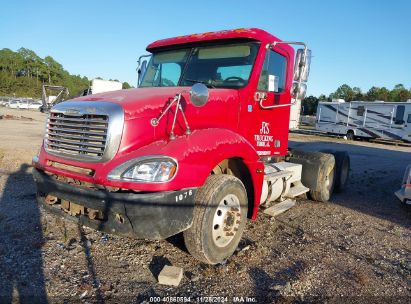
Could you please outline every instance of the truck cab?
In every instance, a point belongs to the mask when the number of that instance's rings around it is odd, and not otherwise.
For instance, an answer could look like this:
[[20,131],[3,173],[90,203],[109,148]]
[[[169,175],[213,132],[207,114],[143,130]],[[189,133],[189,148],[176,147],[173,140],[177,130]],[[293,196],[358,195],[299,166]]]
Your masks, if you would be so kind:
[[[188,250],[196,258],[207,263],[216,264],[229,257],[238,245],[247,219],[256,219],[260,204],[286,201],[309,191],[313,199],[327,201],[337,180],[335,158],[329,154],[314,155],[288,151],[288,130],[291,105],[304,97],[309,69],[310,53],[304,43],[284,42],[263,30],[252,28],[190,35],[155,41],[148,46],[149,60],[139,62],[139,88],[104,93],[81,97],[58,104],[50,111],[45,138],[39,155],[33,158],[34,174],[38,189],[37,198],[46,210],[102,231],[138,238],[163,239],[182,232]],[[296,55],[290,44],[304,45]]]

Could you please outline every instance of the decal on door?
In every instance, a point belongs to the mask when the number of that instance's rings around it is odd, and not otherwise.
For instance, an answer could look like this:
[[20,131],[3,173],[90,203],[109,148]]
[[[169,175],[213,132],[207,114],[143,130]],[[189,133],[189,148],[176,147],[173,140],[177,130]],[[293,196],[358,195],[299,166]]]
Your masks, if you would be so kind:
[[[270,147],[272,142],[273,142],[273,137],[270,133],[270,124],[267,122],[262,122],[262,124],[260,130],[260,134],[255,134],[254,137],[256,144],[257,147],[265,148],[269,148]],[[270,151],[258,151],[256,152],[260,155],[270,155]]]
[[270,130],[269,127],[269,123],[265,122],[262,122],[262,126],[260,130],[260,134],[269,134]]

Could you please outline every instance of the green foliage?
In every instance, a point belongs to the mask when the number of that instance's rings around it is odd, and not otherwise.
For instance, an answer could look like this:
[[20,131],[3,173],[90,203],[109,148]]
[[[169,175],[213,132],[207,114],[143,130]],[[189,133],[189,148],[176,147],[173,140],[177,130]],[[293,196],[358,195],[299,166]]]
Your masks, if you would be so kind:
[[43,84],[59,85],[67,87],[70,92],[70,97],[75,97],[83,89],[89,87],[89,78],[71,75],[65,70],[61,64],[54,60],[51,56],[47,56],[43,59],[38,56],[34,51],[24,48],[20,48],[17,52],[7,49],[0,50],[0,95],[5,96],[11,96],[32,97],[41,98]]
[[362,101],[360,100],[369,101],[373,101],[380,100],[378,101],[397,102],[402,102],[406,101],[411,98],[411,89],[409,90],[406,89],[403,84],[398,84],[391,90],[384,87],[371,87],[367,93],[362,93],[359,87],[350,88],[346,83],[338,88],[335,92],[330,94],[328,99],[343,99],[346,101],[351,101],[355,100]]
[[[43,59],[38,56],[34,51],[25,48],[21,48],[16,52],[5,48],[0,50],[0,96],[32,97],[37,98],[41,98],[42,92],[42,85],[46,84],[64,86],[68,88],[70,93],[70,98],[78,96],[81,91],[89,87],[91,81],[86,77],[82,77],[79,75],[72,75],[64,69],[62,65],[55,60],[51,56],[47,56]],[[126,82],[122,84],[124,88],[132,87]]]
[[330,100],[329,99],[326,95],[322,94],[318,97],[319,101],[332,101]]
[[330,95],[331,98],[334,99],[343,99],[348,102],[354,100],[356,96],[355,96],[356,94],[352,88],[348,85],[346,84],[344,84],[338,88],[335,92]]
[[122,89],[128,89],[133,88],[128,82],[124,82],[122,86]]
[[[305,115],[312,115],[317,112],[316,111],[318,103],[320,100],[323,101],[323,100],[318,98],[313,96],[309,96],[309,97],[304,98],[302,102],[302,114]],[[320,97],[323,96],[322,94]]]
[[[77,97],[81,91],[89,87],[90,81],[87,77],[78,75],[71,75],[68,71],[64,70],[63,66],[50,56],[46,56],[43,60],[33,51],[25,48],[21,48],[16,52],[5,48],[0,50],[0,96],[10,96],[31,97],[40,98],[42,93],[42,85],[45,84],[64,86],[68,88],[70,93],[70,97]],[[307,97],[302,101],[303,113],[307,115],[311,115],[315,113],[319,101],[330,101],[333,99],[343,99],[346,101],[361,100],[372,101],[379,100],[396,102],[405,101],[411,98],[411,89],[407,90],[403,84],[398,84],[391,90],[384,87],[381,88],[373,86],[364,94],[358,86],[351,88],[348,84],[344,84],[327,97],[323,94],[318,97],[311,96]],[[123,82],[123,89],[133,88],[129,83]]]

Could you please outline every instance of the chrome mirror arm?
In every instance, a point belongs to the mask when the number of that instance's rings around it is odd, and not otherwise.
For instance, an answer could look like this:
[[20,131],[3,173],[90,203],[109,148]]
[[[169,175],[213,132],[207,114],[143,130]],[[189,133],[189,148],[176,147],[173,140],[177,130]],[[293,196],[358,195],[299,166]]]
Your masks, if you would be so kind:
[[176,109],[174,114],[173,121],[170,133],[170,140],[174,140],[176,138],[174,132],[175,125],[177,117],[179,111],[181,111],[183,119],[185,123],[186,130],[185,134],[187,135],[191,134],[191,131],[186,117],[180,102],[181,100],[182,93],[186,92],[188,91],[183,91],[179,93],[178,93],[164,111],[161,112],[159,117],[151,119],[150,124],[154,127],[158,126],[159,122],[170,109],[176,102]]
[[138,78],[137,81],[137,88],[140,85],[142,78],[143,75],[142,74],[141,65],[142,67],[142,59],[145,58],[153,56],[151,54],[147,54],[145,55],[141,55],[138,59],[137,63],[137,67],[136,69]]
[[153,127],[156,127],[159,123],[163,116],[169,111],[172,106],[177,100],[177,98],[178,94],[177,94],[172,101],[167,107],[165,110],[160,112],[160,116],[157,118],[152,118],[150,122]]
[[184,120],[185,124],[186,130],[185,134],[187,135],[191,134],[191,130],[188,123],[186,116],[183,110],[180,102],[178,102],[178,107],[180,110]]
[[153,55],[149,54],[144,54],[146,55],[142,55],[138,58],[137,62],[138,66],[137,65],[136,71],[138,72],[140,66],[143,58],[151,57]]

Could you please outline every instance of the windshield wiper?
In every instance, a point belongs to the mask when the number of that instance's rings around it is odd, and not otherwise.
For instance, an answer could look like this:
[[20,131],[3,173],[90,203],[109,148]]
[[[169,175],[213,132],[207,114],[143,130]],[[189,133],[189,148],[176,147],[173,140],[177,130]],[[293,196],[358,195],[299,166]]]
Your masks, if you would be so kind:
[[193,83],[201,83],[207,86],[208,87],[213,88],[217,88],[211,84],[207,83],[206,81],[202,81],[193,79],[186,78],[182,78],[183,81],[189,81]]

